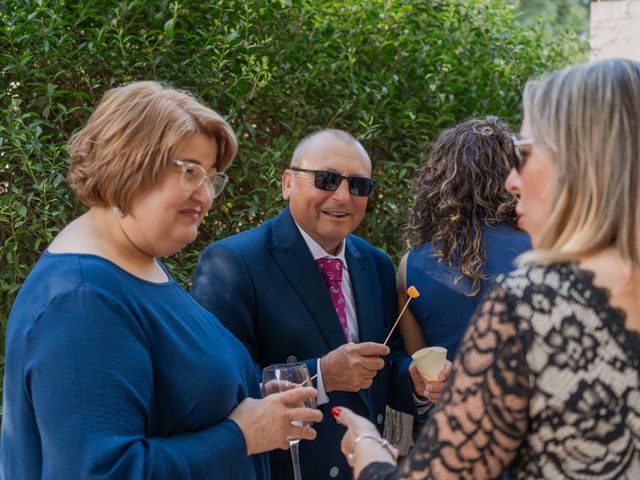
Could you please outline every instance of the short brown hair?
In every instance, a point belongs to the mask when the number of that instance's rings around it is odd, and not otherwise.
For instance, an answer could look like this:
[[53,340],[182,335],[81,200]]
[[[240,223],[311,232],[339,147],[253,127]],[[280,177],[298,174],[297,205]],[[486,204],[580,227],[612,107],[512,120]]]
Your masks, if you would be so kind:
[[154,81],[140,81],[109,90],[104,96],[84,127],[71,137],[69,145],[71,163],[68,174],[68,179],[80,202],[88,206],[118,206],[125,214],[130,206],[133,195],[157,183],[169,164],[172,155],[186,137],[199,133],[215,138],[217,145],[216,167],[220,172],[227,168],[237,151],[237,142],[233,130],[221,116],[195,99],[190,93],[163,86]]

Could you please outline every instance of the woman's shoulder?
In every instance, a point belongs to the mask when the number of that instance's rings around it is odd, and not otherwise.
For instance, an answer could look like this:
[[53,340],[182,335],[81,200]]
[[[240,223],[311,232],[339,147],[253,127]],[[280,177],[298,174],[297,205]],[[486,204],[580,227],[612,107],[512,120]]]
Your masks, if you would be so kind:
[[52,253],[46,250],[38,263],[42,263],[45,268],[59,276],[69,275],[77,277],[79,281],[87,285],[103,286],[103,285],[123,284],[127,285],[136,284],[154,286],[164,286],[172,284],[173,280],[167,269],[160,261],[155,260],[169,279],[165,282],[153,282],[137,276],[110,259],[97,254],[85,253]]
[[[97,298],[101,295],[100,289],[94,285],[88,284],[83,277],[82,259],[78,255],[66,254],[62,255],[49,253],[45,251],[34,267],[21,287],[11,310],[9,319],[10,331],[20,331],[31,328],[40,323],[40,319],[52,310],[59,311],[63,309],[68,313],[68,307]],[[109,281],[105,276],[104,281]]]
[[526,265],[507,274],[501,275],[496,278],[496,287],[502,290],[507,303],[516,316],[520,318],[538,322],[547,323],[549,318],[556,319],[564,318],[568,312],[579,310],[583,313],[583,318],[594,316],[592,324],[601,323],[594,318],[609,318],[612,314],[606,293],[593,284],[593,275],[589,272],[580,269],[575,262],[565,262],[545,265]]
[[420,245],[414,247],[409,250],[406,255],[406,262],[408,265],[425,264],[432,265],[441,263],[440,259],[434,251],[433,246],[431,240]]
[[15,304],[25,302],[34,306],[38,305],[42,308],[59,298],[80,295],[106,299],[115,299],[130,296],[134,298],[139,298],[138,291],[139,284],[160,285],[171,285],[171,280],[165,284],[154,284],[138,278],[127,272],[112,262],[100,256],[89,254],[63,253],[53,253],[45,251],[30,273],[22,287]]
[[531,264],[527,264],[507,273],[500,274],[496,278],[495,283],[507,289],[520,285],[524,286],[545,285],[554,288],[559,286],[561,281],[565,281],[570,279],[573,269],[571,264],[565,262],[560,264],[541,265]]
[[86,282],[85,272],[95,272],[92,274],[108,282],[109,272],[102,268],[100,262],[91,262],[95,264],[88,268],[86,264],[87,256],[78,254],[68,254],[50,253],[47,249],[37,262],[22,286],[20,292],[20,296],[36,297],[42,300],[49,300],[74,291]]
[[141,312],[153,312],[160,305],[169,305],[173,303],[185,309],[184,299],[189,296],[172,280],[163,284],[157,284],[139,279],[108,260],[95,255],[66,253],[64,254],[45,252],[36,265],[21,288],[11,310],[9,322],[12,332],[23,332],[29,329],[49,324],[46,320],[51,318],[62,319],[53,323],[84,327],[90,324],[76,321],[89,315],[93,317],[130,319],[131,323],[123,322],[137,327]]
[[454,277],[459,274],[459,270],[454,264],[450,265],[447,261],[443,260],[434,250],[432,243],[429,241],[413,248],[407,252],[405,261],[408,272],[420,272],[421,275],[435,276],[439,276],[446,272],[446,277],[453,275]]
[[484,224],[482,228],[483,241],[488,248],[494,247],[503,250],[506,248],[519,254],[532,248],[529,234],[505,222],[499,222],[491,225]]

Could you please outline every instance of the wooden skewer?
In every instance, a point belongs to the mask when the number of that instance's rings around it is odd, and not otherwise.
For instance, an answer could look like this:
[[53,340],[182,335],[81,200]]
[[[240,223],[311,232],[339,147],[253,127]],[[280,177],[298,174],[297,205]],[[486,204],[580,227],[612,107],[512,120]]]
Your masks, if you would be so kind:
[[[391,329],[383,344],[385,347],[398,323],[412,299],[419,297],[419,293],[415,286],[411,286],[406,290],[409,297]],[[318,372],[310,378],[310,382],[314,380],[318,376]]]
[[397,318],[389,333],[384,342],[383,345],[386,345],[390,338],[393,332],[398,324],[410,302],[413,298],[417,298],[419,295],[419,293],[415,286],[411,286],[407,289],[407,293],[409,296],[403,308]]

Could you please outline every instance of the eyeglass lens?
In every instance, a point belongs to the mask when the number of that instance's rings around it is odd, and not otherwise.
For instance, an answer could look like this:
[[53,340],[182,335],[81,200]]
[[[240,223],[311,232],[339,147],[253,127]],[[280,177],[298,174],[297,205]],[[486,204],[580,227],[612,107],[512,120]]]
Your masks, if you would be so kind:
[[327,191],[334,191],[338,189],[343,179],[348,180],[348,189],[351,194],[357,196],[369,196],[373,188],[374,183],[373,180],[365,177],[352,176],[346,177],[334,172],[328,172],[320,171],[314,172],[315,176],[315,187]]
[[314,174],[314,186],[320,190],[327,191],[334,191],[338,189],[343,179],[347,180],[349,193],[355,196],[368,196],[371,194],[375,181],[367,177],[353,176],[343,176],[335,172],[327,171],[306,169],[291,167],[291,170],[312,173]]
[[199,165],[184,161],[178,160],[173,162],[181,168],[181,184],[184,189],[190,191],[196,191],[204,181],[209,195],[213,198],[217,197],[223,190],[227,182],[228,178],[225,174],[220,172],[210,175]]
[[514,167],[519,174],[524,165],[527,153],[523,149],[533,144],[532,140],[520,138],[518,135],[512,135],[511,138],[513,143],[516,160]]

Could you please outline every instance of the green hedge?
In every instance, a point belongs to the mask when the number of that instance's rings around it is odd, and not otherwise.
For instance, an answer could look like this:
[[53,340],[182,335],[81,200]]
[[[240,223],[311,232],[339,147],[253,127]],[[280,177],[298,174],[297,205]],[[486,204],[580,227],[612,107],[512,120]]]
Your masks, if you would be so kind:
[[0,253],[0,337],[3,342],[8,312],[20,285],[47,244],[65,224],[82,212],[65,182],[67,162],[66,141],[81,126],[106,90],[130,80],[154,79],[192,91],[230,120],[240,140],[240,153],[229,172],[233,182],[205,219],[197,242],[167,261],[175,277],[187,287],[199,252],[208,242],[259,224],[282,208],[279,179],[295,144],[304,134],[322,127],[344,128],[360,138],[372,156],[377,187],[366,218],[357,232],[397,258],[403,247],[398,236],[411,198],[410,178],[438,131],[469,116],[495,114],[517,125],[521,89],[526,78],[571,62],[585,53],[586,45],[573,34],[549,32],[543,25],[522,27],[514,7],[503,1],[478,0],[260,1],[77,1],[0,1]]

